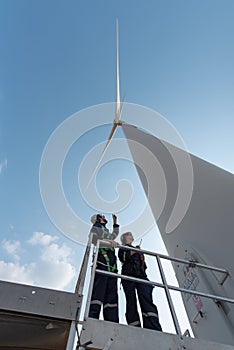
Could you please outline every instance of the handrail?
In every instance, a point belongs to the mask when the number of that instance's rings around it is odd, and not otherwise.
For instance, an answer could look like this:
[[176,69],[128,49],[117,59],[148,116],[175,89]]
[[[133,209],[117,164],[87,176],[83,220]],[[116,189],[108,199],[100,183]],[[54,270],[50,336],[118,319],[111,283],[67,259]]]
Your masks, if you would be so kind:
[[[159,253],[155,253],[147,250],[141,249],[140,248],[140,252],[144,254],[153,256],[158,257],[162,259],[168,260],[181,263],[187,264],[191,267],[198,267],[210,270],[226,274],[225,279],[230,275],[228,271],[225,269],[220,268],[205,264],[199,263],[193,260],[188,260],[172,257]],[[139,248],[130,247],[121,245],[118,245],[117,248],[122,248],[134,251],[139,252]],[[101,239],[100,242],[103,242]]]
[[[176,258],[161,254],[141,249],[140,248],[140,252],[144,254],[149,255],[156,257],[161,277],[163,283],[156,282],[125,275],[115,273],[97,269],[96,267],[97,263],[97,254],[101,243],[105,243],[105,245],[112,245],[106,241],[102,240],[97,241],[96,251],[90,281],[89,291],[88,295],[84,319],[86,319],[88,316],[95,274],[96,272],[100,274],[137,282],[150,285],[159,287],[165,289],[166,294],[171,314],[174,324],[176,332],[179,336],[183,336],[182,335],[179,324],[174,307],[173,302],[170,295],[170,290],[178,291],[184,293],[201,296],[207,298],[213,299],[215,302],[219,301],[223,301],[231,303],[234,303],[234,299],[224,297],[189,289],[174,286],[167,283],[166,279],[161,262],[161,259],[165,259],[182,263],[187,264],[192,268],[197,267],[206,269],[211,270],[225,274],[222,284],[226,280],[230,273],[227,270],[199,263],[195,261]],[[139,253],[139,248],[132,247],[120,245],[118,243],[117,248],[123,248],[127,250],[135,251]]]
[[[232,299],[215,295],[198,291],[196,290],[187,289],[170,285],[167,284],[168,289],[194,295],[198,295],[204,297],[213,299],[216,301],[225,301],[230,303],[234,303],[234,299]],[[165,288],[164,283],[162,283],[146,280],[141,279],[125,275],[119,274],[114,273],[103,270],[96,269],[97,273],[109,276],[128,280],[138,282],[155,286],[163,288]]]

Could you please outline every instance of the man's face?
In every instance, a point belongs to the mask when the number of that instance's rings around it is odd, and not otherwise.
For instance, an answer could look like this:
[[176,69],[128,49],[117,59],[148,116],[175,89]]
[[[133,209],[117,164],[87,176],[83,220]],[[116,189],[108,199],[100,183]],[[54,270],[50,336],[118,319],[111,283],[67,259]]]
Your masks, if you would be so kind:
[[107,222],[107,221],[104,215],[99,215],[99,222],[102,224],[106,224]]

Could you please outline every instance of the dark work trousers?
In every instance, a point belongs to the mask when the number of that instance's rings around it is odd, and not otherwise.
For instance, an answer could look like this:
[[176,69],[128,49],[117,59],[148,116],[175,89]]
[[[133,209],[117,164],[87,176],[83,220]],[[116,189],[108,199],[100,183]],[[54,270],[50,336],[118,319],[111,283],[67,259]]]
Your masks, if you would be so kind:
[[[103,304],[103,316],[104,320],[119,323],[118,310],[118,303],[117,282],[117,278],[107,276],[96,273],[94,281],[93,289],[92,293],[89,313],[89,317],[98,319],[100,315],[101,307]],[[97,269],[105,270],[108,271],[108,267],[103,264],[106,264],[106,261],[102,255],[103,254],[99,254],[98,259],[101,263],[97,263]],[[112,267],[116,263],[116,258],[114,253],[108,250],[108,256]]]
[[140,319],[137,308],[137,304],[136,291],[137,291],[138,298],[141,309],[143,322],[143,328],[154,329],[154,330],[163,331],[159,322],[158,313],[157,307],[153,304],[152,293],[153,287],[149,285],[134,282],[125,280],[122,280],[122,283],[126,299],[126,319],[128,324],[131,325],[141,327]]

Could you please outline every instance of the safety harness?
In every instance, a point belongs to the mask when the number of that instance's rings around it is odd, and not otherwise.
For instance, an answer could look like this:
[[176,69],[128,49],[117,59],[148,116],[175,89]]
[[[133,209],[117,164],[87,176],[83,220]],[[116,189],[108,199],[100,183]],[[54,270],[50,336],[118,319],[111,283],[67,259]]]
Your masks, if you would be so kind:
[[[112,247],[101,247],[103,248],[99,248],[99,253],[102,254],[106,262],[105,266],[107,266],[108,270],[108,272],[114,272],[117,270],[117,266],[116,262],[113,266],[111,266],[110,261],[108,254],[108,251],[113,251],[114,253],[115,249]],[[103,227],[102,230],[102,239],[110,239],[111,235],[111,234],[108,230]],[[99,263],[104,264],[102,263],[98,261]]]

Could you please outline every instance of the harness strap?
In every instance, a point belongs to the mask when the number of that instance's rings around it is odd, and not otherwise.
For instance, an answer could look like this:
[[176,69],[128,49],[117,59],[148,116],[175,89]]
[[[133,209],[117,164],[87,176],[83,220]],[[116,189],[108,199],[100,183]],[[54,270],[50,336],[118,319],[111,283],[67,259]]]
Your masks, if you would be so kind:
[[106,262],[106,265],[108,269],[108,272],[113,272],[117,269],[117,265],[116,263],[112,266],[111,266],[109,257],[106,251],[107,250],[105,250],[102,248],[100,248],[99,252],[102,254]]
[[[111,267],[110,260],[108,255],[108,251],[116,252],[114,251],[116,250],[112,247],[103,247],[99,248],[99,253],[102,254],[106,262],[106,264],[104,264],[98,261],[100,263],[103,265],[107,266],[108,270],[108,272],[115,272],[113,271],[117,270],[117,263],[114,263],[113,267],[112,265]],[[103,227],[102,228],[102,239],[110,239],[111,235],[112,235],[109,231],[109,230]]]
[[[112,234],[111,234],[107,228],[103,227],[102,228],[102,239],[110,239]],[[107,251],[113,251],[114,253],[115,249],[112,247],[103,247],[98,250],[103,254]]]

